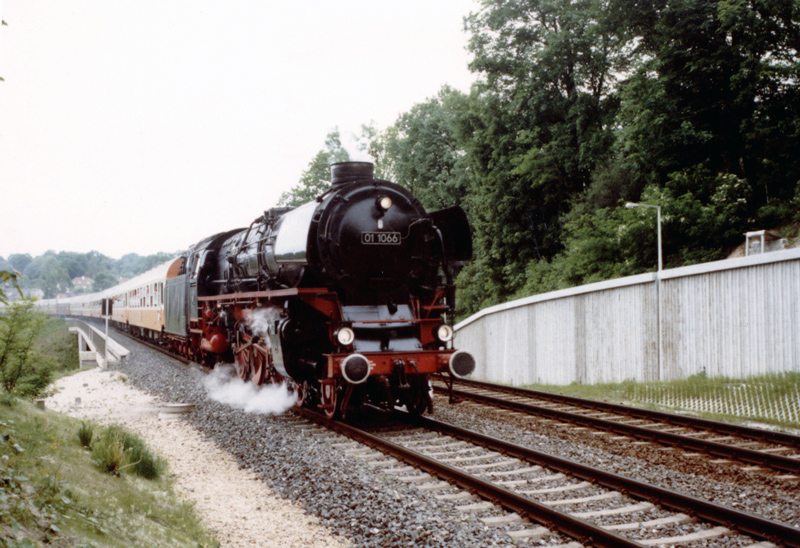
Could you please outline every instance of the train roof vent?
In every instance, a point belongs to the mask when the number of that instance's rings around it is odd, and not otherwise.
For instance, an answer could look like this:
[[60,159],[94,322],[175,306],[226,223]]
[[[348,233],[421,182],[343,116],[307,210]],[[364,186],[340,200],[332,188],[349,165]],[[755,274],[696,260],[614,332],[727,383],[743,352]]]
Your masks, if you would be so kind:
[[331,164],[331,183],[336,186],[355,181],[373,178],[374,170],[373,164],[369,162],[340,162]]

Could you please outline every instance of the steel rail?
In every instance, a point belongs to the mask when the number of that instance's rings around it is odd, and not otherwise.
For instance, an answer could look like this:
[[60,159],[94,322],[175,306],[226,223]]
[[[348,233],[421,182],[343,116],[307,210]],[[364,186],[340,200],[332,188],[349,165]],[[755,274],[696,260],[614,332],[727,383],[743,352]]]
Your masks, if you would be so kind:
[[[765,430],[689,416],[677,415],[672,413],[642,409],[624,405],[563,395],[530,389],[501,385],[493,383],[468,379],[455,379],[456,383],[466,386],[477,387],[512,394],[543,399],[554,402],[596,410],[606,411],[631,417],[668,423],[677,426],[682,426],[713,431],[721,434],[730,435],[789,446],[800,449],[800,436],[775,431]],[[450,382],[443,378],[441,382]]]
[[[408,415],[408,423],[437,431],[590,481],[666,508],[704,519],[751,536],[791,548],[800,548],[800,529],[778,522],[736,510],[591,467],[425,417]],[[326,418],[322,415],[303,408],[294,408],[296,413],[345,435],[386,452],[405,462],[415,465],[445,480],[449,480],[462,487],[517,513],[573,538],[582,544],[599,548],[641,548],[641,544],[527,498],[399,445],[344,423]],[[193,363],[182,356],[176,356],[151,343],[144,344],[186,363]]]
[[800,529],[792,526],[743,512],[670,490],[662,488],[541,452],[425,417],[417,417],[411,422],[418,426],[434,430],[474,443],[556,470],[623,492],[635,498],[643,499],[660,506],[709,521],[757,538],[794,548],[800,548]]
[[[429,418],[408,416],[408,424],[435,431],[592,482],[674,511],[681,512],[753,537],[791,548],[800,548],[800,529],[785,524],[736,510],[588,466]],[[327,419],[308,410],[300,409],[298,413],[345,435],[390,454],[396,458],[458,485],[508,509],[567,535],[584,544],[601,547],[642,546],[637,543],[585,521],[556,510],[416,452],[347,424]]]
[[191,360],[178,354],[172,353],[165,348],[146,340],[138,338],[128,333],[124,332],[112,327],[117,333],[117,334],[125,337],[133,341],[143,345],[153,350],[160,352],[166,356],[181,362],[187,365],[194,364],[196,363]]
[[450,481],[457,485],[522,516],[530,519],[575,539],[584,545],[602,548],[640,548],[645,546],[585,521],[555,510],[504,488],[466,473],[458,469],[342,422],[327,419],[323,416],[305,409],[295,409],[299,414],[360,442],[380,450],[402,461],[420,468],[442,479]]
[[467,398],[477,402],[525,413],[537,415],[560,421],[567,422],[652,442],[674,446],[727,459],[735,459],[742,462],[764,466],[790,473],[800,474],[800,460],[750,449],[695,438],[649,428],[602,419],[535,405],[528,403],[511,401],[480,394],[455,389],[451,392],[455,397]]

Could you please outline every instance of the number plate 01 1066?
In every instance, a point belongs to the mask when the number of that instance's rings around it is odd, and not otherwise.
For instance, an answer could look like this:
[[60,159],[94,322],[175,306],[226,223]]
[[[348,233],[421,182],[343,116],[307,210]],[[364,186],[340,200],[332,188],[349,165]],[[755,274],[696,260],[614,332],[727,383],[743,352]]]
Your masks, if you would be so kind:
[[361,243],[365,245],[401,245],[401,237],[399,232],[361,232]]

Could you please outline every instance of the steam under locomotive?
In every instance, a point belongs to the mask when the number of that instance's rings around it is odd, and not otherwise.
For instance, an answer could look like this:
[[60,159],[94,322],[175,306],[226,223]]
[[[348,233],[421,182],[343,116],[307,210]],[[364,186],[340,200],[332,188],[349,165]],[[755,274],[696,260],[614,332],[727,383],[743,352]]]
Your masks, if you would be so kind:
[[301,404],[319,409],[331,417],[369,404],[387,408],[403,405],[418,414],[431,407],[428,375],[441,372],[464,377],[474,371],[475,361],[468,352],[452,349],[453,330],[444,320],[453,315],[455,291],[450,270],[453,264],[470,260],[472,251],[470,228],[462,208],[454,207],[427,213],[416,198],[399,185],[373,177],[372,163],[348,162],[331,165],[332,184],[329,190],[311,202],[296,208],[272,208],[251,223],[249,227],[215,235],[196,244],[167,270],[164,292],[164,327],[159,339],[174,350],[210,364],[220,361],[235,362],[238,375],[257,384],[287,382],[297,393]]

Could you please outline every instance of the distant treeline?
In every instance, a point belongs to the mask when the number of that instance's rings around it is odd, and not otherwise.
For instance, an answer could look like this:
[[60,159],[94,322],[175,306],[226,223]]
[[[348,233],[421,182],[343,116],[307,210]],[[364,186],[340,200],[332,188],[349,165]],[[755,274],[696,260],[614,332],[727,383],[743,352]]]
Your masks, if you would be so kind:
[[[147,256],[143,256],[133,253],[116,260],[94,251],[86,253],[49,251],[35,258],[28,254],[13,254],[6,258],[0,257],[0,271],[16,271],[22,274],[21,287],[25,290],[37,288],[44,292],[44,298],[54,298],[57,294],[77,292],[73,287],[72,279],[84,276],[95,280],[92,286],[82,291],[100,291],[117,284],[121,277],[129,278],[142,273],[174,257],[177,254],[161,253]],[[15,296],[13,292],[5,291],[9,297]]]
[[[479,78],[468,95],[446,87],[435,97],[414,106],[383,132],[367,124],[359,137],[360,147],[375,160],[377,175],[409,187],[430,210],[457,204],[466,209],[474,227],[475,260],[458,275],[461,314],[512,298],[656,269],[656,213],[650,209],[623,207],[629,200],[662,207],[664,263],[666,268],[723,258],[750,230],[788,227],[782,236],[796,236],[800,205],[800,6],[799,0],[482,0],[480,10],[466,18],[472,70]],[[283,196],[283,203],[298,204],[312,197],[328,178],[328,162],[348,159],[337,130],[332,132],[295,189]]]

